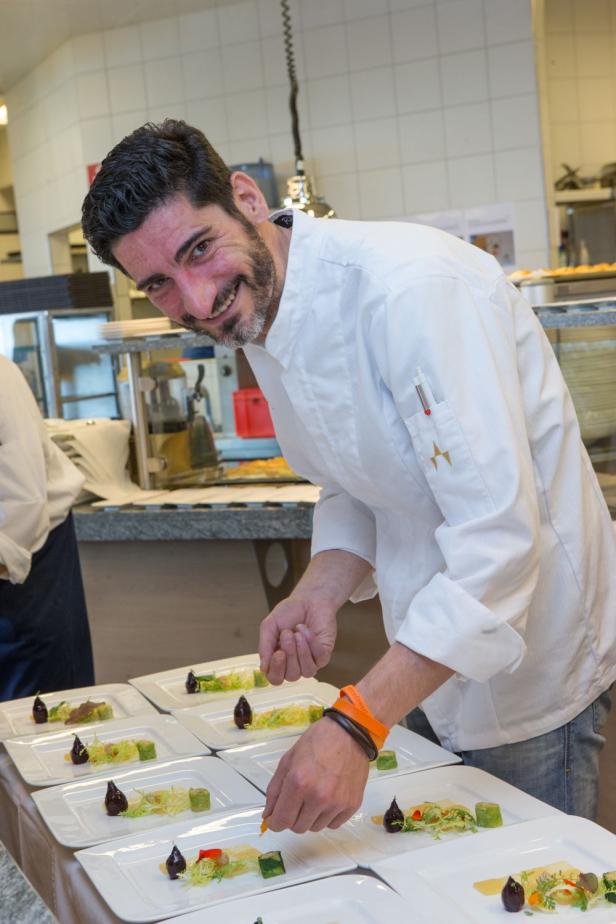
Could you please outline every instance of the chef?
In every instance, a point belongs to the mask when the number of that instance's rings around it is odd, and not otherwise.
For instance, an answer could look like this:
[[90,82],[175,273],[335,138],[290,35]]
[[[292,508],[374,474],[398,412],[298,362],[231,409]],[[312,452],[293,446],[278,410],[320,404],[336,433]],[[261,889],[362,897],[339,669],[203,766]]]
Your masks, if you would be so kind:
[[262,664],[272,682],[312,675],[329,660],[336,638],[336,612],[347,599],[360,600],[379,591],[390,649],[363,679],[342,691],[339,699],[282,759],[268,789],[265,813],[270,829],[315,830],[342,825],[360,804],[370,761],[394,724],[403,719],[463,757],[566,811],[593,817],[596,811],[599,752],[616,669],[616,550],[610,517],[582,442],[575,412],[552,349],[533,313],[491,256],[440,231],[411,224],[321,221],[294,210],[271,216],[256,184],[243,173],[231,174],[199,131],[172,120],[140,128],[109,153],[84,203],[84,233],[98,256],[130,275],[166,316],[229,346],[243,347],[270,405],[278,439],[292,467],[323,489],[315,510],[311,563],[295,589],[262,623],[260,645]]
[[84,479],[72,463],[50,439],[33,395],[20,369],[7,358],[0,356],[0,701],[46,692],[90,685],[94,682],[92,650],[75,533],[70,508],[81,490]]

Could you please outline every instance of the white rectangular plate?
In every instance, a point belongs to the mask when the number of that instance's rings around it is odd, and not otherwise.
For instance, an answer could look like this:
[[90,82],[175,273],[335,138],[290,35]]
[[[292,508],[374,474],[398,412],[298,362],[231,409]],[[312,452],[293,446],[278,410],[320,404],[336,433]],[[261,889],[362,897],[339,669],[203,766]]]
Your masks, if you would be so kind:
[[[386,779],[459,762],[460,757],[397,724],[391,729],[384,747],[396,752],[398,765],[397,769],[380,771],[373,766],[369,771],[369,780]],[[222,751],[219,756],[260,789],[265,792],[281,757],[300,737],[295,735],[287,738],[270,740],[259,744],[252,744]]]
[[[183,820],[199,823],[210,820],[214,815],[244,806],[263,805],[263,795],[242,777],[215,757],[191,757],[150,765],[146,762],[137,769],[128,770],[110,769],[107,776],[77,782],[35,791],[32,796],[41,815],[56,839],[64,846],[78,848],[99,844],[112,839],[146,831]],[[178,788],[203,787],[210,791],[211,809],[203,813],[194,813],[189,810],[176,816],[152,815],[136,818],[110,817],[103,806],[107,783],[111,778],[130,801],[137,797],[137,791],[146,792],[174,787]]]
[[[240,729],[235,725],[233,717],[234,707],[240,694],[234,698],[205,703],[194,708],[175,711],[174,715],[183,725],[209,746],[217,750],[235,747],[244,743],[252,743],[294,735],[305,730],[309,726],[283,726],[278,728],[248,729]],[[338,689],[328,684],[309,681],[297,681],[291,686],[267,688],[245,695],[254,712],[258,713],[278,707],[296,704],[304,706],[314,705],[331,706],[338,697]]]
[[[155,710],[144,696],[127,684],[113,683],[44,694],[40,695],[48,709],[64,700],[74,707],[90,699],[99,702],[104,701],[113,707],[114,719],[138,715],[154,714]],[[89,728],[93,723],[68,726],[61,722],[54,722],[38,725],[33,721],[32,710],[35,696],[27,697],[0,703],[0,741],[13,737],[27,735],[47,733],[67,729],[76,730]]]
[[[146,762],[136,761],[117,764],[104,764],[93,767],[88,763],[77,766],[63,757],[72,748],[74,731],[67,731],[10,739],[5,742],[5,747],[26,783],[32,786],[49,786],[102,775],[113,778],[113,774],[128,769],[142,768],[147,764],[151,767],[156,761]],[[101,742],[125,739],[149,739],[155,742],[158,761],[179,757],[201,755],[210,751],[201,742],[171,716],[153,714],[91,724],[79,730],[79,738],[86,747],[96,736]]]
[[[213,905],[230,899],[257,894],[354,869],[355,865],[324,833],[298,835],[288,832],[259,834],[263,809],[257,808],[220,816],[208,823],[191,824],[187,821],[156,830],[147,835],[125,838],[82,851],[75,854],[103,898],[118,917],[131,922],[149,922]],[[194,858],[200,848],[225,847],[250,845],[262,852],[280,849],[286,869],[285,875],[263,880],[259,873],[249,872],[230,879],[200,887],[190,886],[180,880],[172,881],[160,871],[159,864],[164,863],[175,843],[186,859]],[[220,920],[232,920],[220,909]]]
[[[481,837],[465,839],[463,844],[451,842],[440,845],[437,849],[427,849],[406,854],[377,863],[373,869],[386,881],[420,914],[427,914],[432,924],[488,924],[509,920],[512,916],[504,910],[500,896],[484,896],[472,887],[474,882],[498,877],[563,860],[587,872],[593,871],[599,875],[616,867],[616,836],[586,819],[560,814],[490,831]],[[591,924],[613,924],[616,920],[616,906],[605,905],[585,915],[578,909],[562,907],[552,916],[555,922],[587,921]],[[520,913],[518,919],[526,921],[524,914]]]
[[[223,908],[204,909],[172,920],[178,924],[220,924],[222,917],[231,924],[251,924],[259,915],[266,924],[352,924],[399,924],[410,919],[408,905],[386,885],[375,878],[353,874],[346,874],[319,880],[317,884],[307,883],[248,898],[237,899],[226,904]],[[413,909],[412,924],[430,924],[430,919],[416,914]],[[170,924],[170,918],[162,924]]]
[[460,842],[460,849],[466,850],[468,842],[486,833],[488,829],[478,828],[477,833],[443,833],[438,840],[427,832],[407,832],[389,833],[372,821],[372,816],[383,815],[395,797],[401,809],[405,810],[424,801],[439,801],[443,799],[462,804],[474,813],[476,803],[480,801],[495,802],[500,805],[504,826],[560,813],[556,809],[489,774],[476,768],[461,765],[437,768],[420,774],[391,779],[370,780],[367,785],[363,801],[359,811],[340,828],[332,833],[336,841],[360,866],[371,867],[385,857],[436,846],[452,841]]
[[[259,669],[260,660],[257,652],[213,661],[196,663],[182,667],[129,679],[129,683],[133,685],[159,708],[164,711],[170,711],[197,706],[203,703],[229,698],[236,699],[245,691],[237,690],[226,692],[219,692],[187,694],[185,684],[188,672],[192,670],[197,674],[213,673],[219,675],[242,669]],[[265,687],[257,690],[269,689]],[[248,693],[253,693],[252,688]]]

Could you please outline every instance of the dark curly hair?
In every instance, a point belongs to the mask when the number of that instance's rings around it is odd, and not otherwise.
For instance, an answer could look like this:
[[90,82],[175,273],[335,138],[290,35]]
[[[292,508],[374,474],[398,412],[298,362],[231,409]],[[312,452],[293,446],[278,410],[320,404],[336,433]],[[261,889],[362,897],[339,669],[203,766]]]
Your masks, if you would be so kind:
[[105,158],[82,204],[82,224],[84,236],[99,259],[125,272],[112,253],[112,247],[119,238],[139,228],[152,211],[174,195],[184,194],[196,208],[215,203],[235,217],[241,216],[234,203],[228,168],[201,131],[180,120],[168,119],[159,124],[146,123],[119,142]]

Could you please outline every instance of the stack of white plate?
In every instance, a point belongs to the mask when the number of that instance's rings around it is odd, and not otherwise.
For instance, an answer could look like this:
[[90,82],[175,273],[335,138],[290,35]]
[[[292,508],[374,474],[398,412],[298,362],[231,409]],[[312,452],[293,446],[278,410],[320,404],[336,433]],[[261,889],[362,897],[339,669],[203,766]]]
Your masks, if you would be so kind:
[[128,337],[141,337],[164,334],[176,329],[172,324],[171,320],[162,316],[160,317],[129,320],[122,320],[105,323],[100,326],[100,336],[105,339],[124,339]]

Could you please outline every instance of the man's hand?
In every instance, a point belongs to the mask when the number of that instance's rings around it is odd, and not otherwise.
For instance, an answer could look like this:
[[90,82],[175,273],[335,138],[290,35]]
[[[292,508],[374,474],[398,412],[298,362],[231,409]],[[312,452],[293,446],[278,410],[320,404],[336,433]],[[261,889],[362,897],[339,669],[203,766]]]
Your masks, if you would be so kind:
[[325,716],[308,729],[299,740],[281,759],[267,790],[263,816],[272,831],[280,831],[288,828],[294,832],[319,831],[326,827],[337,828],[350,818],[360,806],[369,770],[369,762],[364,752],[349,734]]
[[309,597],[288,598],[279,603],[263,621],[260,630],[259,652],[261,661],[261,670],[265,672],[272,684],[280,684],[285,680],[294,681],[302,677],[311,677],[329,662],[333,650],[337,632],[336,617],[337,610],[334,604],[321,598]]

